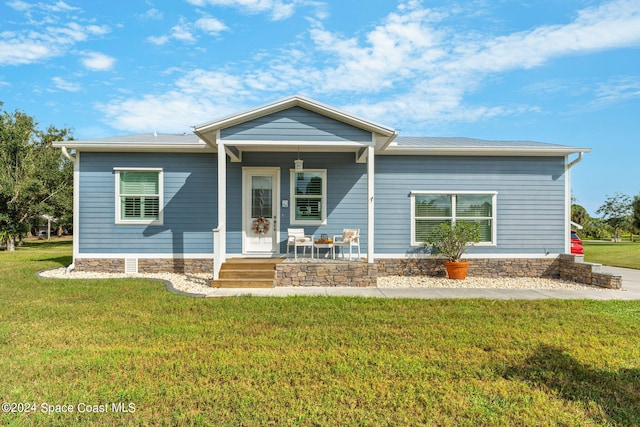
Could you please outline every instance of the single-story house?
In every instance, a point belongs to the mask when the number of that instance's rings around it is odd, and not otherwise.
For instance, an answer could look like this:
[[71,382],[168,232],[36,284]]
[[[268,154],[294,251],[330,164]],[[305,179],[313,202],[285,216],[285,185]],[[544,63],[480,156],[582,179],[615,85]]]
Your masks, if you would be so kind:
[[287,229],[303,228],[306,235],[340,235],[344,229],[360,229],[361,263],[389,272],[394,268],[403,275],[416,268],[417,260],[434,258],[422,244],[433,228],[443,221],[475,221],[481,225],[482,241],[468,251],[468,257],[482,260],[487,270],[495,270],[498,261],[524,271],[542,259],[545,269],[551,260],[570,252],[571,168],[591,149],[528,141],[490,141],[466,138],[402,137],[397,130],[301,96],[295,96],[195,126],[191,134],[145,134],[55,143],[74,163],[74,220],[73,267],[82,270],[123,271],[211,271],[215,277],[223,263],[230,258],[279,257],[287,252]]

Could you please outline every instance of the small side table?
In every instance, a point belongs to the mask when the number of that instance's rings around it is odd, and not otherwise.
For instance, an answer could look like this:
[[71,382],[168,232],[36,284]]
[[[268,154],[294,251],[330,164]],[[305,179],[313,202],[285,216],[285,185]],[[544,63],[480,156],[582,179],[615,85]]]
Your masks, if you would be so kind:
[[335,259],[335,248],[333,243],[321,243],[323,244],[318,243],[314,243],[314,244],[313,248],[316,250],[317,258],[320,258],[320,249],[330,249],[331,257],[333,259]]

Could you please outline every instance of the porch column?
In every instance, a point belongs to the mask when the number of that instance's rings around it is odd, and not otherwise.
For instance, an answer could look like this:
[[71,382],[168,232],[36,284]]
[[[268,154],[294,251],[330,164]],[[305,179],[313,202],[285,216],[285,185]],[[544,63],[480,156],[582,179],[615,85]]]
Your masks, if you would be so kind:
[[216,237],[217,237],[215,246],[214,259],[214,278],[217,278],[220,266],[226,261],[226,175],[226,153],[224,144],[218,134],[217,143],[218,154],[217,152],[218,166],[218,223]]
[[374,263],[374,190],[375,188],[374,183],[375,179],[374,170],[375,170],[374,166],[375,146],[369,146],[367,156],[367,235],[367,263]]

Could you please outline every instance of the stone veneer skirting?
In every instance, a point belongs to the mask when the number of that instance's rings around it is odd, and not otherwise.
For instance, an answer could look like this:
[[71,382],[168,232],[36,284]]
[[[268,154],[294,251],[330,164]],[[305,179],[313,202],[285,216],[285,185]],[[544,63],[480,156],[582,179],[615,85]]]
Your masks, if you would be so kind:
[[[357,287],[376,286],[377,276],[419,276],[446,277],[445,260],[436,258],[406,258],[404,259],[377,259],[374,264],[358,262],[315,263],[305,262],[289,262],[276,265],[276,286],[350,286]],[[554,258],[472,259],[467,275],[474,277],[500,278],[505,277],[550,278],[566,280],[611,289],[621,289],[622,277],[598,272],[599,266],[582,262],[582,256],[577,261],[574,255],[562,255]]]
[[356,287],[375,287],[377,284],[377,265],[360,262],[323,262],[319,263],[305,262],[285,262],[276,265],[276,286],[306,286],[329,287],[341,287],[345,286]]
[[[361,262],[285,262],[276,264],[276,286],[330,286],[375,287],[378,276],[423,276],[446,277],[445,260],[436,258],[405,258],[401,259],[378,259],[372,264]],[[533,277],[562,279],[605,288],[620,289],[622,285],[622,277],[599,272],[599,265],[582,262],[583,258],[572,255],[562,255],[552,258],[537,258],[471,259],[468,275],[472,277],[500,278],[505,277]],[[138,273],[172,272],[177,273],[202,273],[213,272],[213,259],[149,259],[139,258],[138,263]],[[76,271],[92,271],[118,273],[124,273],[125,258],[110,259],[104,258],[77,258],[75,262]]]
[[[203,273],[212,272],[213,268],[213,259],[190,259],[168,258],[169,259],[157,258],[154,259],[138,258],[138,273],[159,273],[163,272],[178,273]],[[78,271],[120,273],[125,273],[125,258],[115,258],[111,259],[105,258],[77,258],[75,261],[75,269]]]

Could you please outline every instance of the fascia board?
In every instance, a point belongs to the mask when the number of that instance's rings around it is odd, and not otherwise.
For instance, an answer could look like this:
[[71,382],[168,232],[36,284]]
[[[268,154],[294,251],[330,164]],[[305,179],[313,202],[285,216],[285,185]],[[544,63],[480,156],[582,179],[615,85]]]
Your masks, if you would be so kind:
[[369,146],[373,146],[373,142],[336,141],[305,141],[273,140],[225,140],[223,144],[230,146],[244,147],[246,146],[259,148],[257,147],[287,147],[296,149],[298,146],[300,149],[324,147],[346,147],[357,148]]
[[423,155],[446,156],[564,156],[576,153],[587,153],[591,152],[591,148],[575,148],[571,147],[553,148],[532,148],[534,147],[522,148],[472,147],[460,147],[458,148],[446,147],[441,148],[427,147],[422,148],[418,147],[388,147],[387,149],[377,154],[386,155]]
[[237,114],[232,115],[213,121],[194,126],[194,132],[201,137],[205,134],[209,133],[214,130],[226,128],[271,114],[292,107],[299,106],[309,110],[365,130],[385,136],[390,137],[395,135],[395,130],[361,118],[299,95],[285,98],[278,101]]
[[119,144],[117,143],[78,143],[74,144],[73,141],[66,141],[62,142],[57,142],[52,144],[53,147],[60,148],[65,147],[69,149],[74,149],[86,152],[90,151],[111,152],[198,152],[216,152],[216,149],[207,144],[158,144],[136,143]]

